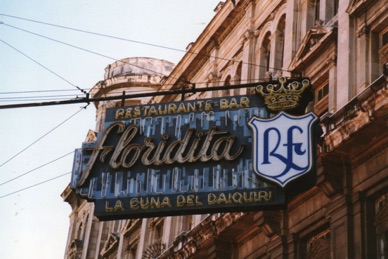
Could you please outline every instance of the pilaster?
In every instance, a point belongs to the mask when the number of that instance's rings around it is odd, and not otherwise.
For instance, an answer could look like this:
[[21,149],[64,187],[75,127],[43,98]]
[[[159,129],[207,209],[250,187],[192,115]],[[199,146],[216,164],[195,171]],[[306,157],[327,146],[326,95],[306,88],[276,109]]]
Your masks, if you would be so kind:
[[[142,219],[140,234],[140,237],[138,246],[142,248],[143,248],[147,247],[149,240],[149,235],[150,231],[148,226],[149,220],[148,218],[144,218],[146,219]],[[136,257],[136,259],[141,259],[142,257],[142,252],[137,254]]]
[[[284,37],[284,43],[285,41],[284,48],[283,61],[285,65],[291,64],[292,60],[296,53],[298,44],[300,40],[297,28],[299,24],[298,19],[298,14],[300,11],[300,7],[298,10],[299,2],[295,0],[291,0],[286,2],[286,23]],[[287,77],[292,76],[289,74],[282,74]]]
[[337,42],[338,50],[337,54],[338,58],[337,71],[337,85],[342,87],[337,87],[337,94],[336,107],[341,108],[356,94],[356,90],[352,78],[354,78],[355,74],[353,67],[354,61],[354,57],[355,53],[353,53],[354,47],[352,41],[354,35],[353,22],[351,18],[346,11],[349,4],[350,0],[339,1],[338,20],[338,38]]
[[366,27],[365,25],[358,29],[357,34],[357,45],[358,43],[357,50],[357,68],[358,68],[356,76],[357,78],[357,92],[360,92],[370,83],[368,77],[369,72],[370,74],[369,67],[369,47],[370,49],[369,43],[369,39],[370,41],[367,25]]
[[328,65],[329,65],[329,93],[330,93],[328,97],[328,110],[331,114],[335,112],[337,108],[336,104],[337,94],[337,59],[336,55],[332,57],[331,58]]

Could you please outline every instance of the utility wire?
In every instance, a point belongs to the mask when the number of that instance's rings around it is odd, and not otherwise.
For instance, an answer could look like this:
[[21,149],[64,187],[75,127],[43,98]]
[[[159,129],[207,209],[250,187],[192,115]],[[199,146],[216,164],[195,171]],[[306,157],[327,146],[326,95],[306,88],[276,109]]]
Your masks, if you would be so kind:
[[27,30],[14,26],[4,23],[3,24],[3,25],[8,27],[16,29],[30,34],[44,38],[61,44],[78,49],[92,54],[100,56],[105,58],[110,59],[114,61],[122,62],[122,63],[131,65],[142,69],[147,70],[156,74],[162,75],[163,76],[167,76],[157,71],[156,71],[142,67],[135,64],[123,61],[119,59],[114,58],[100,53],[87,49],[68,43],[58,40]]
[[46,25],[65,29],[84,33],[103,37],[110,38],[118,40],[130,42],[139,44],[146,45],[159,48],[167,49],[175,51],[182,52],[186,53],[187,51],[175,48],[160,45],[156,44],[150,43],[134,40],[129,39],[105,34],[79,29],[74,28],[45,22],[29,19],[0,13],[0,15],[8,17],[27,21]]
[[84,107],[83,107],[75,113],[62,122],[56,126],[39,138],[23,149],[1,164],[0,167],[0,168],[15,158],[21,154],[29,148],[45,137],[59,127],[76,115],[83,110],[86,109],[87,105]]
[[[34,20],[15,16],[3,14],[0,13],[0,15],[1,15],[12,18],[19,19],[31,22],[38,23],[46,25],[75,31],[94,35],[119,40],[150,46],[176,51],[186,53],[198,55],[210,58],[213,58],[226,61],[234,61],[233,59],[229,59],[220,57],[213,56],[206,54],[191,51],[183,50],[156,44],[139,41],[120,37],[94,32],[83,30],[55,24],[44,22]],[[270,68],[276,70],[278,70],[287,72],[291,72],[291,71],[280,68],[267,67],[267,66],[260,65],[248,62],[243,62],[243,64],[252,65],[252,66]],[[6,26],[8,24],[2,23]]]
[[[43,102],[48,101],[52,102],[59,101],[64,101],[69,99],[63,98],[44,98],[42,97],[38,99],[28,99],[30,100],[22,99],[16,99],[4,100],[0,100],[0,103],[18,103],[35,102]],[[78,99],[76,98],[72,99],[74,100]]]
[[40,66],[64,81],[76,88],[82,92],[84,92],[84,90],[83,90],[77,86],[61,76],[42,64],[37,61],[19,50],[14,47],[8,43],[1,39],[0,40],[0,41],[4,43],[6,45],[24,56]]
[[[52,90],[34,90],[26,91],[10,92],[0,92],[0,95],[13,94],[22,94],[36,93],[55,92],[76,91],[78,90],[72,89],[54,89]],[[83,89],[86,90],[91,90],[89,89]]]
[[4,97],[0,97],[0,100],[9,100],[20,99],[24,99],[41,98],[53,98],[70,97],[74,97],[74,95],[49,95],[35,96],[31,95],[33,96],[16,96]]
[[0,186],[4,185],[15,180],[20,178],[37,170],[46,166],[63,158],[75,152],[73,151],[64,155],[53,160],[42,165],[18,176],[8,180],[2,183],[0,183]]
[[[20,94],[39,93],[48,93],[52,92],[71,91],[77,91],[74,89],[67,89],[59,90],[56,89],[52,90],[42,90],[30,91],[10,92],[0,92],[0,95],[15,94]],[[255,79],[248,79],[244,81],[252,81],[259,82],[268,80],[268,78],[259,78]],[[207,81],[203,81],[199,82],[189,82],[198,86],[202,84],[206,84],[209,82]],[[110,95],[112,93],[122,94],[122,90],[115,91],[113,90],[114,91],[109,91]],[[218,81],[214,82],[211,83],[215,84],[218,84],[222,85],[227,81]],[[7,97],[1,98],[0,96],[0,100],[10,98],[8,99],[19,98],[17,97]],[[165,84],[162,86],[171,86],[175,84],[173,84]],[[48,97],[43,95],[41,96],[36,96],[37,98],[44,97]],[[92,89],[90,88],[84,90],[89,91]],[[27,97],[25,97],[20,97],[20,99],[23,99]],[[64,96],[66,95],[62,95],[60,96]],[[69,95],[67,96],[71,96],[73,95]]]
[[69,172],[67,173],[65,173],[49,179],[38,183],[24,188],[18,190],[4,195],[0,196],[0,198],[4,198],[17,193],[22,192],[22,191],[27,190],[40,185],[54,180],[67,175],[71,173]]
[[248,88],[257,87],[258,84],[276,84],[278,81],[271,79],[265,82],[260,82],[245,84],[231,85],[223,86],[201,87],[190,87],[172,90],[167,90],[151,92],[138,92],[129,94],[123,93],[122,95],[101,97],[96,97],[90,98],[88,94],[84,97],[82,97],[70,100],[56,101],[36,103],[25,103],[5,105],[0,105],[0,109],[21,108],[29,107],[46,106],[59,105],[81,103],[88,103],[103,101],[121,100],[125,99],[149,97],[169,95],[178,95],[189,94],[199,92],[203,92],[225,90],[233,89]]

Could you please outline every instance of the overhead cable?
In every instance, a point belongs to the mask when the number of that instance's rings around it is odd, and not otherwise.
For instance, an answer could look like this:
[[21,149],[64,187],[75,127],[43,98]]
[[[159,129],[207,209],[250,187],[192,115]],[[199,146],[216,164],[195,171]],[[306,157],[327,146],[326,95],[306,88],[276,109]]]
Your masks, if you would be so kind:
[[2,183],[0,183],[0,186],[4,185],[15,180],[20,178],[37,170],[42,168],[59,160],[75,152],[73,151],[71,152],[70,152],[49,162],[48,162],[37,167],[22,174],[18,176],[8,180]]
[[77,46],[69,43],[54,39],[50,37],[30,31],[14,26],[4,23],[2,24],[8,27],[23,31],[24,32],[40,37],[65,45],[71,47],[90,53],[96,55],[115,61],[121,62],[125,64],[128,64],[132,66],[138,67],[142,69],[147,70],[156,74],[158,74],[164,76],[166,76],[165,75],[159,72],[143,67],[139,66],[135,64],[131,63],[115,58],[99,53],[94,51]]
[[82,92],[84,92],[84,90],[80,88],[66,79],[55,72],[37,61],[24,53],[21,51],[17,49],[8,43],[1,39],[0,40],[0,41],[4,43],[6,45],[24,56],[40,66],[64,81],[76,88]]
[[[17,94],[34,93],[38,93],[55,92],[76,91],[75,89],[53,89],[51,90],[34,90],[24,91],[4,92],[0,92],[0,95],[13,94]],[[89,89],[83,89],[86,90],[91,90]]]
[[0,97],[0,101],[2,100],[6,100],[23,99],[46,98],[55,98],[72,97],[75,95],[47,95],[37,96],[31,95],[33,96],[16,96],[4,97]]
[[[206,57],[211,58],[227,61],[235,61],[232,59],[224,58],[196,52],[188,50],[184,50],[165,46],[151,43],[124,38],[95,32],[88,31],[60,25],[29,19],[10,15],[2,14],[0,12],[0,16],[1,15],[8,17],[27,21],[51,26],[60,28],[89,34],[108,38],[135,43],[154,47],[166,49],[190,54],[193,54]],[[252,66],[270,68],[276,70],[287,72],[291,71],[280,68],[269,67],[249,62],[241,62],[244,64],[250,65]],[[5,23],[2,24],[6,25]]]
[[115,39],[118,40],[130,42],[139,44],[146,45],[159,48],[167,49],[180,52],[187,52],[187,51],[175,48],[160,45],[151,43],[124,38],[95,32],[79,29],[74,28],[45,22],[29,19],[0,13],[0,15],[8,17],[27,21],[46,25],[65,29],[80,32],[98,36]]
[[35,184],[18,190],[4,195],[0,196],[0,198],[4,198],[20,192],[27,190],[32,188],[43,184],[54,180],[59,178],[70,174],[70,172],[68,172],[49,179]]
[[0,165],[0,168],[15,158],[21,154],[29,148],[31,147],[39,141],[45,137],[59,127],[76,115],[83,110],[86,109],[87,106],[83,107],[75,113],[56,126],[39,138],[17,153],[4,162]]
[[187,94],[199,92],[216,91],[223,90],[236,89],[256,87],[259,84],[263,85],[270,84],[275,84],[278,82],[272,80],[265,82],[255,83],[236,85],[208,87],[197,88],[195,87],[179,89],[151,92],[130,94],[126,94],[114,96],[99,97],[95,97],[91,98],[87,94],[86,96],[71,100],[57,101],[46,102],[34,103],[24,103],[18,104],[0,105],[0,109],[20,108],[29,107],[48,106],[55,105],[59,105],[79,103],[89,103],[102,101],[119,100],[135,98],[151,97],[156,96]]

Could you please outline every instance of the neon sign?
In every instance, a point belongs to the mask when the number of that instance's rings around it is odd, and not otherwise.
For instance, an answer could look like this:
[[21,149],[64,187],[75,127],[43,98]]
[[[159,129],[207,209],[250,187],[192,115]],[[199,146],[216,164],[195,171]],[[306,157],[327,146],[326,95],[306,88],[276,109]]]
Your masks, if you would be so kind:
[[[290,94],[293,88],[299,95],[302,91],[294,84],[289,87],[282,80],[281,88],[272,86],[271,91],[265,91],[259,85],[255,90],[267,93],[264,97],[258,94],[169,103],[110,108],[106,110],[106,117],[103,131],[98,133],[97,141],[92,143],[84,143],[81,149],[76,150],[72,178],[70,186],[83,197],[95,203],[95,216],[102,220],[205,213],[270,209],[284,205],[286,201],[284,185],[309,171],[313,166],[310,127],[315,118],[306,119],[300,126],[293,126],[297,119],[284,120],[285,115],[275,116],[268,111],[268,94]],[[283,97],[276,97],[277,104]],[[276,129],[280,122],[283,129]],[[303,160],[309,159],[307,167]],[[280,104],[275,107],[289,106]]]

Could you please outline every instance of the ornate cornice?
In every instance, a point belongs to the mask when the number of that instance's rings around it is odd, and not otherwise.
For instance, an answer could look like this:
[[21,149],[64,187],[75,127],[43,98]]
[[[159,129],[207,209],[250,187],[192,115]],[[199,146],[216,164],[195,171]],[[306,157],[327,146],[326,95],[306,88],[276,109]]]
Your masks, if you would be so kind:
[[[361,139],[363,142],[370,141],[371,137],[375,136],[379,133],[379,141],[387,137],[387,126],[386,122],[388,118],[388,98],[387,77],[383,75],[373,83],[341,109],[334,114],[327,114],[323,116],[322,123],[324,129],[323,146],[326,153],[334,151],[343,148],[352,135],[354,136],[367,126],[372,124],[372,126],[365,134],[372,133],[375,135],[370,135],[368,139]],[[355,155],[357,154],[351,153],[349,155]],[[362,144],[358,141],[358,145]]]

